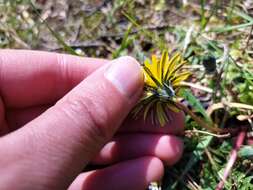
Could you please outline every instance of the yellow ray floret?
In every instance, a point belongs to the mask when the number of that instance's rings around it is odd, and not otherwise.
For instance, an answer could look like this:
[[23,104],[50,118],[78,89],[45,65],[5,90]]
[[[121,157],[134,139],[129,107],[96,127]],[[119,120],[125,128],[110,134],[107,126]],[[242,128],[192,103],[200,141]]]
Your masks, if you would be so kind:
[[152,123],[156,124],[158,123],[162,126],[169,122],[170,117],[169,112],[172,111],[178,111],[177,106],[176,108],[174,101],[181,86],[182,88],[182,81],[186,80],[189,76],[190,72],[186,71],[182,71],[182,67],[187,63],[182,57],[180,53],[176,53],[170,58],[167,51],[164,51],[160,59],[159,59],[154,55],[152,55],[151,60],[148,59],[144,61],[143,69],[145,77],[145,81],[144,94],[141,100],[137,105],[133,112],[135,116],[140,115],[138,114],[142,113],[145,121],[150,115]]
[[165,83],[171,80],[172,84],[171,85],[175,84],[177,85],[182,81],[187,79],[190,74],[189,72],[181,73],[178,72],[186,62],[181,56],[180,53],[175,53],[171,59],[168,56],[168,52],[164,51],[162,55],[160,60],[158,60],[156,56],[152,54],[151,63],[149,59],[145,60],[144,64],[144,68],[145,82],[148,86],[155,88],[159,87],[158,84],[162,86],[165,81]]

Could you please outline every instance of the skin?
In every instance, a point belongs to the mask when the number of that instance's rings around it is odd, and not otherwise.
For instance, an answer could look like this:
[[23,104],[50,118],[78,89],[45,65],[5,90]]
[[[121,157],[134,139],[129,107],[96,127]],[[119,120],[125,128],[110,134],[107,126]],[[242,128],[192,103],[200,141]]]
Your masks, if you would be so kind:
[[[87,190],[99,189],[144,190],[149,182],[159,180],[163,175],[163,164],[172,165],[177,162],[182,153],[183,145],[181,139],[175,136],[181,133],[183,129],[183,113],[172,113],[174,120],[166,126],[162,128],[157,127],[139,120],[134,120],[127,116],[142,94],[143,80],[141,71],[136,60],[130,57],[123,57],[113,61],[91,58],[84,58],[68,55],[36,51],[14,50],[0,50],[0,151],[0,189],[54,189]],[[104,168],[83,172],[83,168],[89,164],[100,165]]]

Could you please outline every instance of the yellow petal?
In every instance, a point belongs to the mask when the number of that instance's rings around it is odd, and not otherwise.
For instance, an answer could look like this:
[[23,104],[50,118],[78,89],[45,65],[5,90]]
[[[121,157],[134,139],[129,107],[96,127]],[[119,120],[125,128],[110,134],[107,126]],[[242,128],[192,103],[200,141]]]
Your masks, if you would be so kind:
[[167,80],[169,79],[171,75],[173,70],[178,62],[179,60],[180,62],[181,57],[179,52],[175,54],[168,62],[165,66],[164,69],[164,79]]
[[155,101],[154,99],[150,101],[146,106],[144,110],[143,117],[144,117],[144,121],[146,121],[146,119],[150,110],[152,109],[152,107],[156,101],[156,99]]
[[[150,86],[155,86],[155,84],[152,79],[147,72],[143,69],[143,71],[145,79],[145,83]],[[148,68],[152,65],[151,64],[147,58],[144,62],[144,66]]]
[[164,79],[165,68],[168,62],[169,56],[168,58],[168,53],[167,51],[163,51],[158,67],[160,68],[158,68],[159,72],[159,80],[161,81],[165,80]]
[[172,86],[175,87],[180,86],[181,81],[183,81],[187,79],[191,74],[190,72],[186,72],[176,75],[175,76],[172,82]]
[[166,114],[161,104],[161,102],[157,102],[156,107],[156,112],[158,119],[160,125],[163,126],[168,122],[168,119]]

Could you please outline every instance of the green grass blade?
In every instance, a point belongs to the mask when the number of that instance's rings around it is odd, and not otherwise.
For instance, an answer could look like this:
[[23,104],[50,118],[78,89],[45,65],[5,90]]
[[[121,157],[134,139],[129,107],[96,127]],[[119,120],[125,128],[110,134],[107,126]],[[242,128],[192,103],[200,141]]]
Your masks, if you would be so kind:
[[129,43],[129,34],[131,33],[132,29],[132,25],[130,25],[124,35],[122,42],[120,46],[117,50],[113,52],[113,58],[115,58],[119,57],[121,52],[128,47]]
[[231,26],[221,27],[208,31],[211,32],[220,33],[227,32],[243,28],[253,25],[253,22],[247,22],[249,23],[245,23]]
[[211,120],[208,115],[207,115],[205,110],[199,101],[189,90],[183,89],[180,91],[180,95],[192,106],[194,110],[202,114],[206,121],[211,122]]
[[253,22],[253,18],[249,15],[239,10],[234,10],[233,13],[242,18],[250,22]]
[[205,27],[207,20],[205,16],[205,4],[206,4],[205,0],[201,0],[200,4],[201,2],[201,29],[203,30]]
[[41,18],[40,14],[37,10],[34,4],[30,1],[30,4],[31,6],[34,10],[36,14],[40,19],[43,24],[45,24],[45,25],[53,36],[57,41],[60,45],[62,45],[65,51],[69,53],[74,55],[78,55],[75,51],[75,50],[65,43],[65,42],[60,35],[51,28],[46,21]]

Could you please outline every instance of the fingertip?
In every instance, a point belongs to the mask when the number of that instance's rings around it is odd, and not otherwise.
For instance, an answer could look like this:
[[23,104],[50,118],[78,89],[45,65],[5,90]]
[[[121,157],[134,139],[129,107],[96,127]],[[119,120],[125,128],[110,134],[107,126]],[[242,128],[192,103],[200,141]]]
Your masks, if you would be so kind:
[[155,155],[159,156],[159,158],[165,162],[165,164],[170,166],[176,163],[181,157],[183,153],[183,146],[184,148],[183,142],[180,138],[173,136],[169,136],[165,135],[161,137],[158,142],[155,151],[154,149]]
[[146,158],[150,160],[149,163],[149,165],[147,169],[146,177],[146,181],[147,185],[151,182],[155,181],[159,181],[163,176],[164,174],[164,167],[162,162],[159,158],[155,157],[148,157]]
[[68,190],[95,190],[99,189],[110,190],[119,190],[117,189],[124,190],[138,190],[147,188],[150,183],[154,181],[159,181],[163,177],[164,171],[163,163],[158,158],[154,157],[144,157],[120,163],[114,165],[100,170],[91,171],[91,172],[84,173],[78,176],[74,182],[73,182]]
[[[132,57],[128,56],[124,56],[114,60],[110,63],[110,65],[106,70],[105,74],[105,78],[113,84],[113,85],[119,92],[127,97],[131,102],[136,102],[137,98],[140,94],[143,84],[143,77],[140,65],[137,61],[137,60]],[[131,99],[135,100],[131,101]]]
[[126,160],[134,159],[139,158],[145,156],[151,156],[156,157],[163,161],[165,164],[170,166],[174,164],[181,158],[183,151],[183,141],[179,138],[175,136],[170,135],[154,134],[126,134],[124,135],[119,135],[114,138],[114,140],[106,144],[96,157],[92,162],[94,164],[103,165],[115,163]]
[[119,161],[119,148],[120,148],[117,142],[116,141],[112,141],[108,143],[100,150],[100,151],[96,157],[92,160],[92,164],[104,165],[114,163],[118,161]]

